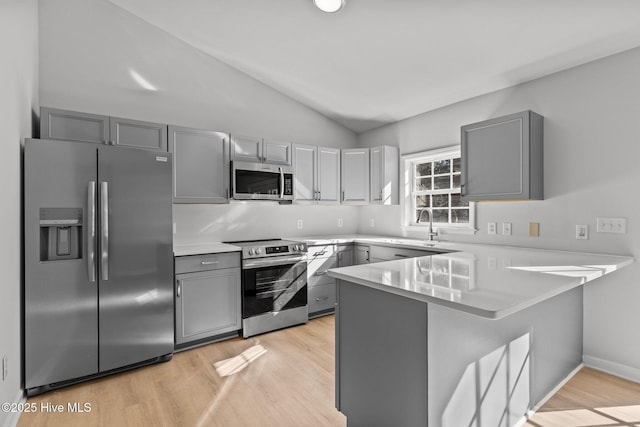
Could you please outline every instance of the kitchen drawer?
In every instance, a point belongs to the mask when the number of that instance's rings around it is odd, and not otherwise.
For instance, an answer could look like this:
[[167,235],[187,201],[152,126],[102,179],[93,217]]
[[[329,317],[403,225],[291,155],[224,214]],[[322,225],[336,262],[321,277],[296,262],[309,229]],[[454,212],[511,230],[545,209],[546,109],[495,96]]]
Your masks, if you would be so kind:
[[226,253],[206,254],[175,257],[175,274],[190,272],[194,272],[218,269],[240,267],[241,261],[240,252],[230,252]]
[[334,309],[336,302],[336,287],[335,282],[308,288],[308,310],[311,315],[318,312]]
[[337,268],[337,256],[334,255],[328,258],[317,258],[309,261],[307,265],[307,274],[308,286],[311,287],[321,284],[333,282],[335,280],[326,274],[327,270],[333,268]]
[[405,258],[409,258],[433,255],[437,252],[400,248],[394,247],[376,246],[372,245],[370,249],[370,256],[373,263],[375,257],[376,261],[383,260],[393,260]]
[[331,244],[327,245],[308,246],[308,256],[309,260],[316,258],[327,258],[333,256],[337,251],[336,245]]

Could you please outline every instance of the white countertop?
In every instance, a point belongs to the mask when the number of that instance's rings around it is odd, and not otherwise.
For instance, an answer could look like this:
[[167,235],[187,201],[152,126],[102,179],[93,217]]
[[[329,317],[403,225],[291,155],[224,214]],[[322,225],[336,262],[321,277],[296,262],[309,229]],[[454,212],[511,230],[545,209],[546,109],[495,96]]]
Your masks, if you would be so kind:
[[211,243],[185,244],[174,244],[173,248],[174,256],[180,256],[204,254],[231,252],[238,252],[242,250],[240,247],[228,244],[217,242],[213,242]]
[[[500,318],[514,313],[612,272],[634,262],[632,257],[569,252],[490,245],[447,243],[437,243],[435,249],[451,251],[437,255],[331,269],[327,272],[330,276],[417,300],[441,305],[488,318]],[[351,241],[385,244],[384,238],[372,238],[357,236]],[[401,246],[414,247],[404,241]],[[411,240],[386,238],[391,241]]]

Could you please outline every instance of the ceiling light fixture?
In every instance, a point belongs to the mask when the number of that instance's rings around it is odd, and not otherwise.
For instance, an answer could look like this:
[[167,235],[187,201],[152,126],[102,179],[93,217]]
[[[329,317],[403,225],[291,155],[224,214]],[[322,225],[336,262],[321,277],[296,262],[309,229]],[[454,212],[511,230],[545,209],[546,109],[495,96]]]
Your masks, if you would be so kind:
[[340,11],[344,7],[346,0],[313,0],[314,5],[319,9],[324,12],[330,13],[334,13]]

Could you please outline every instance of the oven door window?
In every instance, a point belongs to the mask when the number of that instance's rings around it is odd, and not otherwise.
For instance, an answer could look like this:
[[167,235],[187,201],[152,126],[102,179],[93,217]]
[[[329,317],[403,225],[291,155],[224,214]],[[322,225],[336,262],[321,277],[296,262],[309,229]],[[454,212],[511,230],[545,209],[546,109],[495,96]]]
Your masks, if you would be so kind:
[[283,310],[307,305],[307,294],[306,261],[290,265],[282,265],[248,269],[244,270],[242,283],[243,291],[243,319],[261,314]]
[[280,195],[280,174],[271,172],[254,171],[244,170],[236,170],[235,183],[236,188],[234,192],[241,194]]

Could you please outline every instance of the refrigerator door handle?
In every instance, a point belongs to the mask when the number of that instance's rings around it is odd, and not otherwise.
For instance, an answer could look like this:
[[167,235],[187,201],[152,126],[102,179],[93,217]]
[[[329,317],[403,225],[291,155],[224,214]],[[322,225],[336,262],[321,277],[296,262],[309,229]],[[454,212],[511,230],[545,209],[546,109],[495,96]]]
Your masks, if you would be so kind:
[[105,281],[109,279],[109,222],[108,218],[109,208],[108,182],[100,182],[101,213],[100,217],[101,223],[100,255],[101,259],[101,279]]
[[96,181],[89,181],[87,196],[88,227],[87,234],[87,271],[89,282],[92,283],[96,281],[96,267],[95,260],[96,238]]

